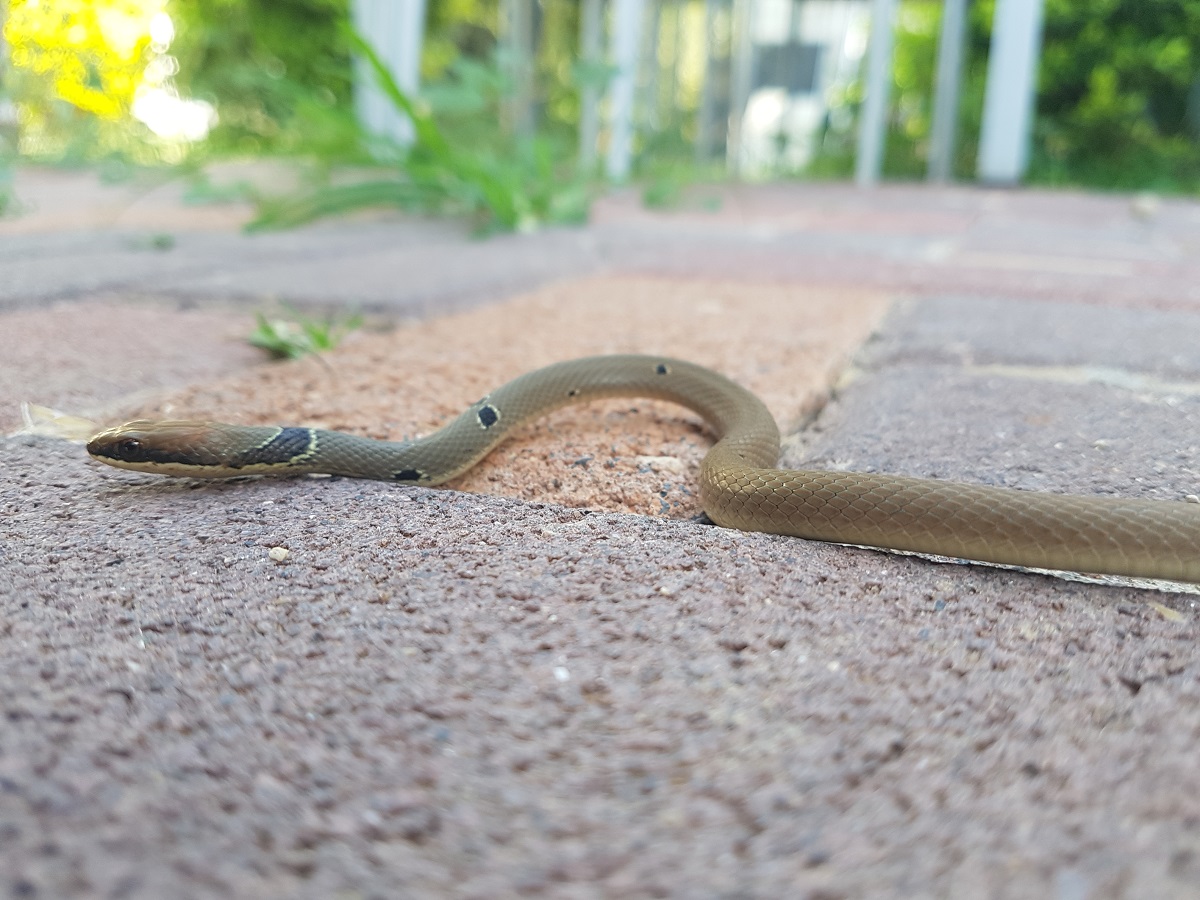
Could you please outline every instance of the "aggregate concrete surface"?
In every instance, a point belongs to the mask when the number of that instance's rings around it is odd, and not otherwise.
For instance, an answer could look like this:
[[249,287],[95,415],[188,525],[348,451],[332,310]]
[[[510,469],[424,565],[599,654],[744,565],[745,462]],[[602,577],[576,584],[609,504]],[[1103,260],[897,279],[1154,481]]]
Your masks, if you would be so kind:
[[[1200,897],[1200,609],[1194,594],[1098,584],[718,529],[689,519],[687,484],[705,441],[695,418],[638,401],[551,421],[457,492],[338,479],[178,482],[98,467],[69,442],[24,434],[0,440],[0,889],[15,897],[1058,897]],[[103,419],[131,410],[224,411],[245,422],[283,414],[378,434],[428,429],[481,384],[550,358],[609,349],[688,353],[759,390],[788,429],[784,462],[975,480],[1024,488],[1182,500],[1198,492],[1200,203],[1043,192],[793,185],[725,189],[720,211],[647,212],[623,195],[602,201],[589,228],[477,243],[448,225],[369,217],[250,240],[235,231],[245,209],[191,210],[168,187],[126,196],[74,174],[31,171],[17,180],[30,211],[0,225],[0,406],[13,424],[20,399]],[[368,308],[397,325],[349,342],[327,361],[263,369],[234,338],[265,300]],[[422,372],[405,394],[405,368]]]

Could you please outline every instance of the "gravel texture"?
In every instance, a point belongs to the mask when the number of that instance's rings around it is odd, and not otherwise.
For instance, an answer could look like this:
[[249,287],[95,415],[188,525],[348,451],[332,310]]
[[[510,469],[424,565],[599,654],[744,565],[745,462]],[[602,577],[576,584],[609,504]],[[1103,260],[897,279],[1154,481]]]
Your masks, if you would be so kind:
[[[1191,895],[1199,879],[1196,746],[1200,725],[1195,602],[980,568],[963,568],[684,523],[349,481],[200,485],[101,475],[64,446],[26,437],[2,447],[10,472],[54,471],[52,497],[32,508],[24,500],[39,484],[21,473],[3,489],[6,602],[0,824],[10,891],[15,895],[139,896],[528,895],[868,896]],[[50,526],[56,541],[30,539]]]
[[[1200,607],[1194,594],[1101,585],[720,529],[691,520],[690,473],[707,440],[697,420],[672,407],[634,402],[557,414],[448,491],[328,478],[197,483],[101,468],[73,444],[29,435],[0,438],[0,892],[2,897],[717,897],[1200,898]],[[459,243],[454,288],[421,296],[489,298],[487,306],[360,336],[324,361],[262,368],[237,343],[245,318],[135,265],[93,292],[75,270],[16,293],[0,319],[0,410],[26,398],[93,415],[148,409],[252,421],[318,422],[382,436],[426,431],[497,382],[543,361],[608,350],[669,352],[716,366],[760,393],[789,432],[784,459],[1054,490],[1178,499],[1198,492],[1200,384],[1191,246],[1200,206],[1175,202],[1146,221],[1131,214],[1130,198],[903,189],[873,192],[813,188],[744,190],[717,215],[648,213],[608,200],[593,227],[568,238],[581,246],[633,248],[506,300],[518,279],[577,261],[537,259],[565,238],[513,240],[502,254],[437,231],[419,240]],[[957,268],[922,252],[964,226],[953,253],[1040,254],[1042,268]],[[76,232],[33,215],[18,237],[55,254],[64,233],[84,249],[113,236],[86,216]],[[403,282],[433,285],[446,256],[428,253],[429,269],[408,273],[377,259],[365,283],[397,282],[397,311],[418,309]],[[421,228],[354,222],[344,248]],[[213,215],[202,232],[236,247],[231,272],[253,256]],[[322,275],[331,306],[351,275],[334,253]],[[164,227],[170,197],[119,227]],[[1073,270],[1087,256],[1132,267],[1127,275]],[[748,254],[757,227],[768,248]]]

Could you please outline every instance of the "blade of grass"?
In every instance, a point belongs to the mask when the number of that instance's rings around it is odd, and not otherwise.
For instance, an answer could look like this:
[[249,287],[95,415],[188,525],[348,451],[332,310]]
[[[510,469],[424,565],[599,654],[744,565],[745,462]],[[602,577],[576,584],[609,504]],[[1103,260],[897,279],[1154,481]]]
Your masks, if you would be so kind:
[[406,114],[412,122],[418,143],[431,153],[452,155],[452,150],[448,142],[430,115],[418,109],[416,105],[398,85],[389,70],[368,42],[351,27],[347,25],[342,30],[352,49],[365,58],[374,73],[381,88],[395,106]]
[[355,184],[320,188],[306,195],[285,197],[261,201],[256,219],[246,225],[245,230],[251,233],[303,224],[324,216],[345,212],[369,206],[390,205],[405,209],[428,208],[432,199],[428,190],[420,185],[390,179]]

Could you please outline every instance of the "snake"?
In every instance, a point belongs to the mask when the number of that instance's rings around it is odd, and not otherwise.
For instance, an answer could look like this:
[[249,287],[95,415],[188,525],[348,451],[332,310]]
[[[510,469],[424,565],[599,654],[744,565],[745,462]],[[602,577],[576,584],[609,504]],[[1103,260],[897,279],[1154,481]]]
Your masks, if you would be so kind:
[[781,432],[761,399],[719,372],[682,360],[646,355],[606,355],[561,362],[523,374],[482,398],[436,432],[411,440],[391,442],[317,428],[237,425],[203,421],[137,420],[98,433],[86,445],[91,457],[130,470],[196,478],[320,473],[428,486],[441,484],[470,469],[515,430],[557,408],[602,398],[639,397],[670,401],[699,413],[716,437],[699,469],[699,493],[702,509],[715,525],[746,531],[1040,569],[1200,582],[1200,503],[1073,495],[878,473],[778,468]]

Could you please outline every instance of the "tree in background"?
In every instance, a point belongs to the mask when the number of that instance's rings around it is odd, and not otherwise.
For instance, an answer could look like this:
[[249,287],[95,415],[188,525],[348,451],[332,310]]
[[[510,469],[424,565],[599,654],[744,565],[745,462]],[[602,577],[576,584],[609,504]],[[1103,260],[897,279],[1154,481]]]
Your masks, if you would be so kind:
[[13,0],[3,10],[3,36],[9,47],[10,65],[5,78],[5,92],[18,102],[22,154],[78,162],[114,154],[142,155],[149,135],[132,117],[140,86],[160,83],[169,75],[160,63],[164,48],[152,33],[156,17],[162,12],[162,0],[115,0],[102,4],[71,0],[44,2]]
[[[1034,183],[1081,184],[1097,187],[1200,191],[1200,0],[1045,0],[1044,29],[1034,141],[1028,178]],[[885,170],[890,177],[922,177],[925,171],[931,115],[933,71],[942,4],[936,0],[906,0],[901,5],[896,34],[893,102]],[[972,5],[955,159],[957,176],[970,181],[974,176],[992,22],[996,0],[980,0]],[[853,143],[843,140],[835,145],[843,155],[852,150]],[[826,164],[837,173],[846,167]]]
[[1041,63],[1038,123],[1031,175],[1034,179],[1051,183],[1079,182],[1108,187],[1200,191],[1200,3],[1195,0],[1046,0],[1044,48]]
[[168,6],[177,31],[172,51],[179,62],[176,84],[187,95],[210,100],[218,109],[219,121],[207,140],[210,154],[242,154],[314,152],[335,156],[352,153],[355,142],[351,110],[352,69],[350,53],[340,31],[349,18],[348,0],[207,0],[203,2],[174,1]]
[[422,81],[435,81],[443,76],[454,63],[461,58],[485,61],[491,58],[496,46],[500,15],[500,0],[437,0],[427,4],[426,36],[422,56]]

